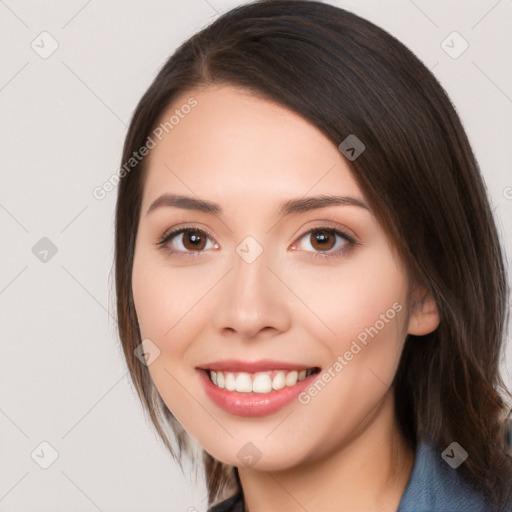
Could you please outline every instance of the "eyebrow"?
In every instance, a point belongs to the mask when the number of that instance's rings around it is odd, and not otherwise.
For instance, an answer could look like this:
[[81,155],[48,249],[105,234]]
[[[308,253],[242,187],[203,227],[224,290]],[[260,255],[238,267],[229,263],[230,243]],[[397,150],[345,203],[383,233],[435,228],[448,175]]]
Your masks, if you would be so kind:
[[[291,199],[286,201],[281,204],[278,210],[278,214],[281,218],[289,215],[314,210],[331,206],[354,206],[368,210],[371,210],[366,203],[360,199],[348,196],[332,196],[320,195],[301,198]],[[146,215],[158,208],[165,207],[174,207],[189,210],[199,211],[216,215],[222,214],[222,208],[219,204],[209,201],[189,196],[174,194],[163,194],[154,201],[149,207]]]

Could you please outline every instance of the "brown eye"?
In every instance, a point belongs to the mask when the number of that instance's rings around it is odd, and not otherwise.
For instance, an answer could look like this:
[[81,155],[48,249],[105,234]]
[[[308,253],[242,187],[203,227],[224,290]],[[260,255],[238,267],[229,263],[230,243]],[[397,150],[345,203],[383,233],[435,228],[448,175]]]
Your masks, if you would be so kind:
[[346,253],[353,246],[358,243],[353,238],[338,230],[329,228],[316,228],[304,234],[299,240],[299,250],[300,248],[300,242],[306,243],[306,249],[302,248],[302,250],[313,253],[312,256],[326,257],[329,256],[340,256]]
[[320,251],[324,251],[332,249],[336,242],[336,238],[333,231],[323,230],[316,230],[311,232],[310,238],[312,247]]
[[182,242],[185,249],[192,251],[199,251],[205,248],[207,238],[201,231],[197,230],[198,231],[189,231],[183,232]]
[[[182,253],[186,254],[191,253],[200,253],[207,249],[208,240],[213,240],[209,234],[202,230],[195,228],[180,228],[165,235],[157,244],[166,247],[171,253]],[[217,248],[219,244],[211,243],[214,248]]]

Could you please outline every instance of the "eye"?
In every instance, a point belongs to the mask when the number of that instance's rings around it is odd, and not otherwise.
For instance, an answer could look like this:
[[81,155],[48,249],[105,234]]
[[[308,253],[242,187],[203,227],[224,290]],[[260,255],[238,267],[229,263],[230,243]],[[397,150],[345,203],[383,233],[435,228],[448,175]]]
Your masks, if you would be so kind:
[[209,248],[219,248],[218,244],[212,243],[210,247],[207,247],[208,240],[212,241],[213,237],[205,231],[194,227],[182,227],[173,230],[165,234],[157,244],[166,248],[172,253],[195,253],[197,254]]
[[[351,249],[357,242],[347,234],[333,228],[321,227],[312,230],[301,236],[300,241],[304,240],[307,248],[302,250],[306,250],[307,252],[314,252],[313,256],[327,257],[328,256],[341,256]],[[293,250],[296,246],[294,243]]]
[[[320,227],[309,231],[300,237],[299,242],[304,240],[307,248],[302,250],[313,253],[312,256],[323,257],[336,256],[341,256],[348,252],[355,245],[359,243],[350,236],[336,229],[325,227]],[[196,255],[201,253],[210,248],[219,248],[219,245],[213,241],[213,236],[204,230],[194,227],[180,227],[167,232],[156,244],[172,253],[180,253],[192,255]],[[292,249],[296,249],[298,244],[293,244]],[[208,241],[212,242],[208,248]]]

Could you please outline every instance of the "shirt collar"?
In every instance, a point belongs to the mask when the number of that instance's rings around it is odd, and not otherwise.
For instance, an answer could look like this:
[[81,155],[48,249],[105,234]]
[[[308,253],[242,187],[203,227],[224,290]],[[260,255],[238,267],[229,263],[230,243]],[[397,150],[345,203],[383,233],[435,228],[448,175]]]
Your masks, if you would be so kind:
[[456,469],[452,467],[442,458],[441,454],[431,443],[423,442],[417,446],[414,466],[408,484],[399,504],[397,512],[440,511],[468,510],[479,512],[484,510],[484,502],[483,495],[469,484]]

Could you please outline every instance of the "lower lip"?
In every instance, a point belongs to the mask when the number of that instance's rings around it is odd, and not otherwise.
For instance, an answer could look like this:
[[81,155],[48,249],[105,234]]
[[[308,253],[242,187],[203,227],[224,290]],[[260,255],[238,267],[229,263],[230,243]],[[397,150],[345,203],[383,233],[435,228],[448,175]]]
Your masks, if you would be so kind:
[[207,395],[214,403],[229,413],[241,416],[252,416],[250,417],[269,415],[278,411],[283,408],[291,402],[303,391],[311,385],[312,380],[316,379],[318,373],[307,376],[304,380],[298,382],[293,386],[263,394],[259,393],[244,393],[222,389],[215,385],[211,381],[207,371],[199,368],[200,379]]

